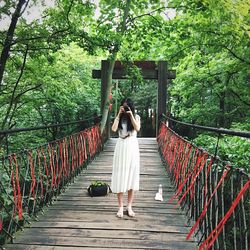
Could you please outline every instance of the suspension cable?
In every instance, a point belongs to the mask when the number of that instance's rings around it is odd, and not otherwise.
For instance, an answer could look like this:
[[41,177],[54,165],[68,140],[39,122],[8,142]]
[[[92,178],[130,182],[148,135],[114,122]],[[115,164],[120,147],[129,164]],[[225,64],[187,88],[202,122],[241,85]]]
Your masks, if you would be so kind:
[[75,121],[62,123],[57,124],[53,124],[44,126],[40,126],[27,128],[19,128],[8,130],[0,130],[0,136],[2,135],[7,136],[5,135],[21,132],[25,132],[37,130],[41,130],[50,128],[55,127],[60,127],[75,124],[81,123],[95,119],[98,119],[102,117],[100,116],[94,116],[96,117],[92,117],[82,120]]
[[236,131],[226,129],[222,128],[217,128],[213,127],[203,126],[195,124],[188,123],[179,121],[169,117],[163,114],[162,113],[163,118],[169,120],[186,126],[195,128],[208,131],[215,132],[220,134],[224,134],[236,136],[248,138],[250,138],[250,132]]

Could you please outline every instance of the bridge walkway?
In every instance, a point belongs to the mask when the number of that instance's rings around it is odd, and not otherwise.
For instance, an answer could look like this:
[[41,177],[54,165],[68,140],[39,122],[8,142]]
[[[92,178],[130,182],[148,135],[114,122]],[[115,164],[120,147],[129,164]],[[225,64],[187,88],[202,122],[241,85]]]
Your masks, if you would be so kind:
[[[112,168],[112,160],[116,139],[110,139],[105,146],[104,151],[76,178],[74,183],[66,189],[66,191],[58,197],[54,204],[46,209],[44,214],[39,216],[39,220],[31,224],[26,226],[23,232],[18,232],[13,244],[4,245],[6,249],[44,249],[49,250],[68,249],[66,250],[77,249],[134,249],[181,249],[190,250],[197,249],[197,242],[193,239],[186,242],[185,238],[190,229],[185,223],[186,219],[181,209],[175,209],[173,205],[166,202],[174,193],[172,185],[163,166],[159,155],[155,138],[139,138],[141,160],[140,191],[136,193],[133,207],[136,214],[135,218],[128,217],[126,214],[121,220],[115,216],[117,211],[117,199],[115,194],[110,194],[104,197],[89,197],[86,190],[88,185],[95,180],[101,180],[110,183]],[[155,201],[154,197],[160,183],[163,187],[163,202]]]

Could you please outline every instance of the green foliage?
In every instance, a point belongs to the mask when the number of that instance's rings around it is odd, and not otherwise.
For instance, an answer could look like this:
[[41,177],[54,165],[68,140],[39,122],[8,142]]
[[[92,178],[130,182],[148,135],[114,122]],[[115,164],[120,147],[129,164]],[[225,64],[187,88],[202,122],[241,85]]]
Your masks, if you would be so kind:
[[100,181],[93,181],[92,183],[91,181],[91,186],[103,186],[108,185],[104,182]]
[[[217,155],[223,160],[229,162],[232,167],[237,168],[244,169],[245,172],[248,173],[250,172],[249,162],[250,160],[250,143],[248,139],[239,137],[227,136],[222,136],[219,140]],[[216,136],[205,134],[201,134],[196,138],[194,139],[194,143],[208,151],[210,153],[214,154],[216,150],[217,140]],[[242,126],[240,123],[240,127],[238,124],[237,128],[241,128],[243,131],[246,126]],[[235,129],[236,124],[235,126],[231,129]]]
[[[1,129],[17,127],[27,127],[58,122],[63,122],[86,118],[94,112],[99,110],[99,82],[91,80],[91,71],[97,64],[86,54],[108,55],[109,52],[118,50],[118,58],[123,61],[144,60],[169,60],[169,66],[177,70],[177,78],[169,84],[170,97],[168,101],[168,109],[176,118],[209,126],[230,127],[235,122],[245,125],[249,112],[250,98],[248,94],[249,90],[249,1],[230,1],[226,0],[186,1],[173,0],[167,3],[163,1],[131,1],[129,13],[124,33],[120,33],[126,1],[101,0],[99,3],[90,1],[81,2],[77,1],[58,0],[52,8],[44,8],[43,16],[38,20],[28,22],[25,17],[20,18],[15,32],[15,36],[11,49],[11,60],[8,60],[4,81],[4,88],[0,95],[1,111]],[[142,80],[139,70],[133,67],[127,67],[129,79],[125,81],[119,82],[119,90],[113,90],[114,97],[120,98],[130,95],[135,101],[138,108],[146,114],[148,108],[155,109],[156,101],[156,92],[152,89],[154,85]],[[57,137],[63,134],[57,130],[50,130],[46,132],[33,133],[28,135],[20,135],[15,139],[10,139],[10,146],[15,148],[24,147],[23,143],[26,139],[34,145]],[[15,5],[15,1],[6,1],[1,7],[1,18],[10,13]],[[26,49],[28,49],[25,67],[21,75]],[[6,35],[6,30],[2,30],[1,45]],[[64,128],[65,134],[73,130],[72,128]],[[31,1],[31,5],[36,6],[39,2]]]
[[[169,83],[167,107],[174,117],[184,121],[205,125],[250,131],[248,118],[250,113],[249,77],[250,73],[249,26],[250,1],[210,0],[199,1],[189,0],[174,0],[168,1],[145,0],[131,1],[129,13],[124,29],[122,19],[126,2],[114,0],[87,1],[56,0],[55,6],[48,8],[42,4],[45,9],[39,20],[28,21],[24,16],[20,17],[11,44],[10,57],[5,68],[3,85],[0,89],[0,129],[37,126],[85,119],[99,112],[100,100],[100,81],[92,80],[91,69],[100,68],[100,58],[105,58],[113,52],[117,52],[118,59],[124,62],[130,62],[136,60],[167,60],[169,68],[176,70],[177,78]],[[143,129],[148,130],[151,121],[155,116],[157,86],[155,81],[143,81],[139,69],[127,63],[128,80],[118,82],[118,89],[113,88],[113,100],[128,96],[132,98],[141,117]],[[232,162],[233,166],[249,171],[249,140],[236,137],[223,136],[220,140],[218,154],[224,160]],[[9,153],[36,146],[74,132],[76,127],[66,127],[60,130],[56,129],[19,134],[8,138]],[[215,152],[217,138],[207,134],[199,134],[193,141],[211,153]],[[0,4],[0,21],[12,14],[17,1],[7,0]],[[7,188],[7,193],[1,191],[0,196],[5,202],[6,206],[10,205],[12,190]],[[0,167],[0,181],[7,186],[10,181],[4,169]],[[0,30],[0,50],[2,51],[8,27]],[[0,137],[0,155],[6,155],[6,138]],[[29,6],[38,6],[41,1],[34,0],[29,2]],[[9,217],[4,212],[2,217]]]
[[[100,83],[92,78],[91,73],[92,69],[99,66],[99,58],[89,56],[80,48],[74,44],[69,45],[56,52],[48,54],[47,57],[43,55],[30,59],[26,65],[26,70],[23,76],[22,81],[18,86],[17,91],[23,92],[31,86],[39,85],[39,88],[27,92],[19,97],[19,101],[22,105],[16,109],[12,121],[16,127],[28,127],[67,122],[78,120],[83,120],[92,116],[95,112],[99,113]],[[22,133],[15,136],[11,136],[9,140],[10,151],[14,151],[38,145],[62,136],[72,132],[72,127],[62,129],[53,129],[46,131],[37,131],[29,133]],[[8,100],[13,93],[9,93],[2,97],[1,101],[6,104],[6,111],[1,113],[3,119],[8,107]],[[1,110],[4,111],[4,105]]]

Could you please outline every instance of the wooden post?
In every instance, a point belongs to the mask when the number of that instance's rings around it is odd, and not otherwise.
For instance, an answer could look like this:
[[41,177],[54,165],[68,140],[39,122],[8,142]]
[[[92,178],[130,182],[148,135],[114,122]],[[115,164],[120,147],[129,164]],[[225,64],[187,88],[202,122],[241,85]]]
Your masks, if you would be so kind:
[[158,89],[157,108],[157,117],[156,132],[156,136],[158,135],[158,131],[161,118],[164,113],[166,116],[166,109],[167,91],[167,62],[165,61],[159,61],[158,64]]
[[[168,96],[167,94],[168,80],[176,78],[176,72],[173,70],[167,70],[167,61],[159,61],[157,67],[155,61],[134,61],[134,65],[135,65],[141,69],[143,79],[158,79],[158,91],[156,119],[156,137],[158,133],[159,120],[160,121],[163,114],[166,114],[167,108],[167,102]],[[101,79],[101,112],[103,111],[105,99],[105,91],[107,87],[107,74],[109,65],[109,61],[102,59],[101,70],[92,70],[92,77],[95,79]],[[120,61],[116,61],[114,67],[113,76],[112,74],[112,79],[127,79],[127,75],[124,69],[124,67]],[[107,123],[106,125],[108,129],[108,134],[110,138],[110,112]]]
[[[109,61],[105,60],[102,60],[101,63],[101,113],[103,113],[104,106],[105,100],[105,93],[107,86],[107,76],[109,64]],[[108,134],[108,140],[110,137],[110,112],[107,119],[107,121],[106,125]]]
[[118,79],[116,82],[116,89],[115,87],[116,91],[115,104],[115,117],[117,115],[118,111],[118,102],[117,98],[118,94],[117,95],[118,91]]

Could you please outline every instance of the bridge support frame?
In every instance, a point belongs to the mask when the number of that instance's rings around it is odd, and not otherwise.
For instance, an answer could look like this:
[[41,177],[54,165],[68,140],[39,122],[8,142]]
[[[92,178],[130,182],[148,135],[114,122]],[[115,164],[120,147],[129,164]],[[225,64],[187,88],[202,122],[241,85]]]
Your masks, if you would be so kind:
[[[168,70],[167,61],[157,61],[159,62],[151,61],[134,61],[133,64],[141,69],[143,79],[154,80],[158,80],[157,103],[157,115],[156,134],[158,134],[159,123],[163,114],[166,114],[168,108],[167,105],[168,95],[167,91],[170,79],[175,79],[176,75],[176,72],[172,70]],[[107,87],[107,71],[109,64],[109,60],[101,60],[101,70],[92,70],[92,77],[95,79],[101,79],[101,112],[103,111],[104,105],[105,92]],[[115,64],[112,79],[127,79],[124,65],[122,65],[121,61],[116,61]],[[107,121],[108,137],[110,137],[110,114]]]

